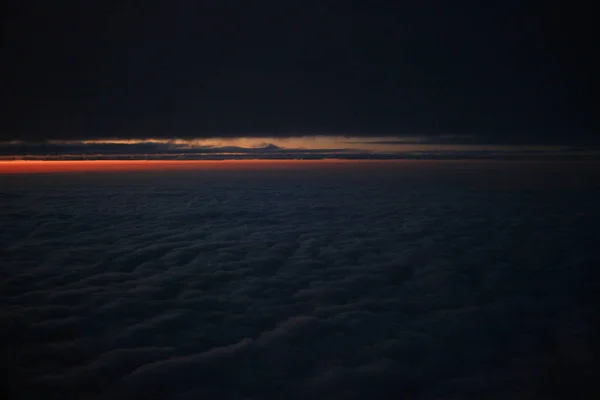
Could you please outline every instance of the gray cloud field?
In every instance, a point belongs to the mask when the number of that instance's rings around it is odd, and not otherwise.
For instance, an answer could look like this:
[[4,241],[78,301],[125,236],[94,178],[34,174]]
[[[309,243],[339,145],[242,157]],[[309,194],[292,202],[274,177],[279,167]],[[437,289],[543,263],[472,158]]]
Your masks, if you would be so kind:
[[253,177],[197,172],[157,176],[115,175],[3,178],[0,182],[1,263],[0,274],[0,339],[4,398],[21,399],[490,399],[579,398],[598,395],[599,282],[600,195],[597,189],[560,189],[484,188],[465,185],[403,184],[390,178],[278,175],[256,172]]

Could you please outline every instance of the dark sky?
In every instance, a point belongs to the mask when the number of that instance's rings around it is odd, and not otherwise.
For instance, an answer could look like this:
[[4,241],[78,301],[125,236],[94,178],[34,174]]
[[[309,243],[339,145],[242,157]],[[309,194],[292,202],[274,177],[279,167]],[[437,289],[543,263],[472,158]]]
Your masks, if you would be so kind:
[[342,134],[371,136],[421,134],[477,134],[490,143],[583,143],[598,142],[593,75],[595,68],[591,10],[576,6],[576,2],[506,1],[304,1],[65,0],[52,2],[44,0],[11,1],[3,13],[4,35],[3,47],[1,140],[250,136],[278,136],[312,134]]

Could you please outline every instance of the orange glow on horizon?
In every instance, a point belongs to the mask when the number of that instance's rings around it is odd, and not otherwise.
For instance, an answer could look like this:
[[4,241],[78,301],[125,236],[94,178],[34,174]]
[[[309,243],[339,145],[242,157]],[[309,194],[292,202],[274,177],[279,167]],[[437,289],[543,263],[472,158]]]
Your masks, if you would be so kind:
[[67,161],[61,160],[22,160],[0,161],[0,174],[64,173],[97,172],[165,171],[206,170],[294,170],[336,167],[343,167],[360,164],[363,168],[367,165],[371,166],[395,164],[399,162],[411,162],[407,160],[352,160],[326,159],[324,160],[71,160]]
[[275,160],[256,159],[252,160],[51,160],[0,160],[0,175],[67,173],[97,173],[183,171],[237,171],[320,170],[347,169],[351,173],[362,170],[400,168],[405,171],[409,170],[430,171],[434,170],[449,173],[460,170],[483,171],[488,175],[510,170],[520,171],[525,175],[534,175],[552,168],[554,174],[580,170],[587,174],[598,170],[598,161],[554,161],[532,160],[526,161],[461,159],[449,160],[420,159],[372,160],[329,159],[311,160],[287,159]]

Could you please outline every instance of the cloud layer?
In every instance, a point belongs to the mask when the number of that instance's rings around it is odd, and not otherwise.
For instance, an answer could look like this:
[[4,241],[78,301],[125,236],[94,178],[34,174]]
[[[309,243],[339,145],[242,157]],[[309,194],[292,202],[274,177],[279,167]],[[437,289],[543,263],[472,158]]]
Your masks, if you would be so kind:
[[6,180],[0,193],[3,252],[0,320],[4,378],[14,398],[83,399],[209,399],[510,398],[564,398],[598,389],[592,375],[597,371],[598,303],[593,294],[598,290],[600,257],[594,239],[600,225],[597,191],[499,190],[397,184],[389,179],[258,175],[252,177],[199,174],[147,179],[119,177]]
[[487,143],[482,136],[452,135],[427,136],[423,135],[371,138],[335,136],[321,136],[286,138],[269,137],[261,138],[250,137],[201,139],[158,139],[128,140],[120,139],[89,141],[52,141],[32,142],[22,141],[0,142],[0,160],[25,159],[35,160],[132,159],[200,160],[207,159],[513,159],[600,159],[600,147],[589,145],[582,146],[548,145],[542,146],[523,142]]

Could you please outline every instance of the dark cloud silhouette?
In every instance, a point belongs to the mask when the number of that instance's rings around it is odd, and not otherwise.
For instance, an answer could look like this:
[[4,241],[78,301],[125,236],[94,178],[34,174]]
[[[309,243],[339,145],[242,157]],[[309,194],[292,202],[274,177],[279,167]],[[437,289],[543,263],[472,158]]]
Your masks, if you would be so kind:
[[[268,142],[256,147],[202,145],[186,143],[146,141],[132,143],[58,142],[0,142],[0,158],[5,159],[45,160],[146,159],[190,160],[215,159],[441,159],[458,159],[561,160],[600,160],[600,147],[591,145],[581,146],[548,146],[541,148],[520,148],[514,144],[524,145],[528,142],[509,141],[492,143],[496,145],[513,145],[508,148],[501,147],[482,149],[448,149],[444,150],[428,149],[426,145],[453,145],[457,144],[476,145],[485,145],[489,140],[473,135],[439,135],[437,136],[408,136],[391,140],[361,141],[356,138],[347,141],[339,140],[338,147],[315,149],[282,147]],[[378,150],[368,149],[374,145],[409,145],[420,144],[424,146],[421,150],[406,150],[398,149]],[[364,148],[343,148],[348,145],[362,144]]]
[[122,176],[3,179],[0,239],[3,243],[0,291],[0,339],[2,344],[3,378],[14,399],[138,399],[391,398],[424,399],[451,398],[583,398],[579,394],[598,394],[598,290],[600,257],[595,240],[599,230],[598,191],[588,188],[504,189],[455,184],[448,186],[380,174],[344,176],[339,172],[317,177],[257,175],[250,181],[242,175],[175,174],[159,177]]
[[590,136],[579,142],[573,143],[565,138],[555,137],[537,137],[528,135],[508,134],[501,136],[479,133],[477,134],[437,134],[421,135],[399,134],[391,135],[391,137],[367,140],[367,138],[354,138],[350,143],[363,143],[389,145],[412,144],[455,144],[478,145],[502,145],[506,146],[517,145],[544,145],[546,146],[555,145],[574,150],[591,150],[596,149],[599,144],[598,137]]
[[193,145],[178,144],[174,142],[162,142],[143,141],[135,143],[120,143],[116,142],[110,143],[62,142],[0,142],[0,156],[28,156],[33,158],[40,157],[57,158],[122,158],[202,158],[213,155],[220,155],[226,158],[233,158],[246,156],[267,158],[274,155],[279,155],[283,157],[292,157],[300,155],[320,155],[325,156],[332,154],[356,153],[356,150],[338,148],[324,149],[310,149],[282,148],[270,143],[266,143],[257,147]]

